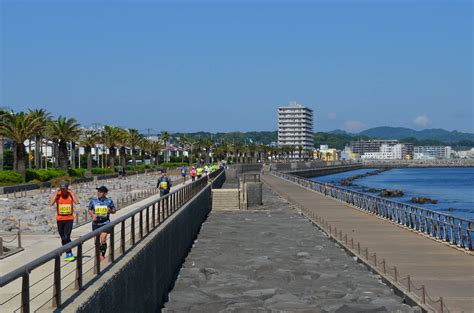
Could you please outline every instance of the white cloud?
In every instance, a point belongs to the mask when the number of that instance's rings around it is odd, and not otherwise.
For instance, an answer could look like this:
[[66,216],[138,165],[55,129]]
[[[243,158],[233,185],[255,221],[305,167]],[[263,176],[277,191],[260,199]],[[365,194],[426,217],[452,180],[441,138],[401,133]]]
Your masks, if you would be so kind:
[[333,112],[329,112],[331,113],[328,113],[328,119],[331,120],[335,120],[337,118],[337,114]]
[[429,118],[425,115],[421,115],[417,117],[416,117],[413,122],[417,125],[419,126],[426,127],[431,122]]
[[363,122],[353,120],[349,120],[344,122],[344,128],[349,131],[359,131],[364,128],[365,128],[365,124],[361,123]]

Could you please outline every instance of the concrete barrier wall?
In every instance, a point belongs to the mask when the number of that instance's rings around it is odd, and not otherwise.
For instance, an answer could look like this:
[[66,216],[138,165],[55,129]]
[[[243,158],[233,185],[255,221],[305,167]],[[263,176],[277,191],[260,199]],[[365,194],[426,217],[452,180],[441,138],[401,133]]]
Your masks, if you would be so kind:
[[211,187],[209,186],[176,213],[141,243],[119,261],[110,271],[105,273],[91,286],[86,289],[73,303],[68,306],[66,311],[89,312],[158,312],[162,306],[181,266],[193,243],[203,222],[206,218],[211,209]]
[[319,176],[331,174],[348,171],[355,170],[363,168],[361,164],[359,165],[337,166],[333,167],[321,168],[316,168],[304,170],[292,171],[287,172],[287,173],[306,178],[316,177]]

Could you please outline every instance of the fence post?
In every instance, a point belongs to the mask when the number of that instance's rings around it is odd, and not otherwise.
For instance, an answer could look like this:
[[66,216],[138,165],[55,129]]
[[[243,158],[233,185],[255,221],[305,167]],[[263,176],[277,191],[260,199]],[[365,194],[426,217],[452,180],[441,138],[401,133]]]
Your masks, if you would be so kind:
[[29,280],[29,273],[27,272],[23,274],[22,279],[22,284],[21,301],[22,305],[21,308],[21,312],[24,313],[29,313],[30,311],[30,299]]
[[139,213],[139,231],[140,239],[143,239],[143,211],[142,209]]
[[132,215],[131,220],[131,239],[132,245],[135,245],[135,215]]
[[97,234],[95,240],[95,259],[94,274],[99,275],[100,273],[100,234]]
[[82,250],[82,244],[79,244],[77,247],[76,266],[76,277],[75,288],[76,290],[80,290],[82,288],[83,284],[83,268],[82,263],[83,259]]
[[3,254],[3,239],[4,238],[0,237],[0,256],[4,255]]
[[125,254],[125,221],[122,221],[121,224],[121,255]]
[[53,298],[53,307],[59,307],[61,304],[61,270],[60,259],[60,255],[55,256],[54,271],[54,277]]
[[18,240],[18,248],[22,248],[21,235],[21,224],[19,219],[18,222],[18,230],[17,234]]
[[443,299],[441,296],[439,302],[440,300],[440,312],[443,313],[444,313],[444,306]]
[[394,268],[394,276],[395,282],[398,282],[398,273],[396,265]]

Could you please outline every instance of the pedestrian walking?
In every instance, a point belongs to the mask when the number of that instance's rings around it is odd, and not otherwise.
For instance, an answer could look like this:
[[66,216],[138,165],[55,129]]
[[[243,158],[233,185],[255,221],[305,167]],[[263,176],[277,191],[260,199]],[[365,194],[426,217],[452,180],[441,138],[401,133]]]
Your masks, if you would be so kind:
[[[61,182],[60,186],[56,193],[52,197],[50,201],[50,206],[56,204],[56,217],[58,232],[61,238],[61,242],[63,246],[71,242],[71,236],[74,220],[74,204],[79,204],[79,201],[77,195],[71,191],[69,184],[66,182]],[[71,250],[66,251],[65,261],[73,261],[75,258]]]

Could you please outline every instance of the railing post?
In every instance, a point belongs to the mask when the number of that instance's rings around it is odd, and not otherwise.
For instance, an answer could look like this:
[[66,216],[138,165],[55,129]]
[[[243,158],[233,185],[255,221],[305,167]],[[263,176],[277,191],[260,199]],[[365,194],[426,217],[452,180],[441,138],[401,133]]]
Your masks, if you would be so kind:
[[408,292],[411,292],[411,280],[410,275],[407,276],[408,286]]
[[82,288],[83,284],[83,260],[82,243],[77,246],[76,261],[76,277],[75,288],[76,290],[80,290]]
[[139,213],[139,230],[140,240],[143,239],[143,211],[142,209]]
[[146,209],[146,230],[147,236],[150,232],[150,228],[149,215],[149,207],[150,209],[149,205]]
[[426,296],[425,285],[422,285],[421,289],[422,291],[422,299],[424,305],[426,302]]
[[152,208],[152,227],[155,228],[156,226],[156,212],[155,214],[156,207],[156,203],[153,203]]
[[361,250],[360,242],[358,242],[357,247],[358,254],[360,255],[360,248]]
[[53,296],[53,301],[52,306],[58,308],[61,304],[61,272],[60,255],[55,256],[54,269],[54,275]]
[[377,256],[375,252],[374,254],[374,262],[376,269],[377,267]]
[[121,224],[121,255],[125,254],[125,236],[125,221],[122,221]]
[[100,273],[100,234],[97,234],[95,238],[95,261],[94,270],[94,274],[99,275]]
[[386,271],[386,261],[384,258],[382,262],[383,264],[383,272],[385,275]]
[[135,245],[135,215],[132,215],[131,220],[131,241],[132,245]]
[[114,262],[115,260],[115,241],[114,226],[111,227],[110,238],[110,247],[109,258],[109,262]]
[[398,282],[398,273],[396,265],[394,268],[394,276],[395,282]]
[[160,200],[158,200],[157,205],[158,221],[158,225],[161,224],[162,216],[162,210],[161,212],[162,204],[161,206],[162,201]]
[[27,272],[23,274],[22,279],[22,284],[21,301],[22,305],[21,308],[21,312],[24,313],[29,313],[30,311],[30,299],[29,280],[29,273]]
[[439,302],[440,300],[440,312],[443,313],[444,313],[444,306],[443,299],[441,296]]

